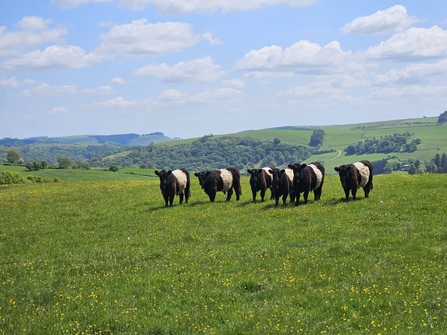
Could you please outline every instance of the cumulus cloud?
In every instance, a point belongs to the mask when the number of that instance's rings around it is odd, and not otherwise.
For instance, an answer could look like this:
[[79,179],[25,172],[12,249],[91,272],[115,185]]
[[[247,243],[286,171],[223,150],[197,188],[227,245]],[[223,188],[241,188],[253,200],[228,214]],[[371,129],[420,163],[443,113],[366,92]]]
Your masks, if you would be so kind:
[[116,97],[116,98],[104,101],[91,103],[82,104],[80,108],[116,108],[120,109],[127,108],[132,108],[137,107],[140,105],[137,101],[133,100],[129,101],[130,100],[126,100],[122,97]]
[[[178,52],[191,47],[205,38],[203,36],[194,34],[191,25],[187,23],[173,22],[168,22],[150,23],[145,19],[140,19],[127,24],[119,24],[114,26],[106,33],[100,36],[102,43],[95,51],[95,53],[106,55],[123,55],[128,56],[151,55],[160,55],[173,52]],[[206,39],[210,39],[209,34]]]
[[83,49],[78,46],[67,45],[65,46],[58,46],[54,45],[46,48],[43,51],[37,50],[29,52],[20,57],[11,58],[0,63],[0,69],[7,70],[27,70],[50,69],[84,68],[101,62],[104,58],[104,57],[91,54],[86,54]]
[[420,64],[412,64],[408,66],[403,69],[393,69],[389,71],[385,74],[377,74],[374,80],[374,85],[395,84],[401,84],[410,85],[421,84],[422,82],[426,82],[436,77],[441,76],[447,74],[447,60],[445,59],[433,64],[422,63]]
[[166,63],[160,64],[151,64],[143,67],[133,72],[134,75],[139,76],[149,76],[158,78],[161,82],[213,82],[225,73],[219,65],[214,64],[211,57],[206,57],[187,62],[181,62],[169,67]]
[[371,15],[357,18],[351,22],[346,24],[342,29],[343,32],[350,34],[360,33],[361,34],[380,34],[395,33],[403,31],[404,29],[413,24],[420,21],[414,16],[408,16],[406,8],[401,5],[396,5],[385,10],[380,10]]
[[241,59],[236,62],[234,66],[234,70],[242,70],[256,72],[289,73],[314,74],[325,73],[329,71],[338,71],[343,67],[347,66],[347,60],[354,60],[351,51],[343,51],[340,46],[340,42],[334,41],[322,47],[316,43],[312,43],[306,40],[302,40],[285,49],[279,46],[274,45],[255,50],[249,52]]
[[4,79],[0,79],[0,87],[7,88],[15,88],[20,86],[27,85],[37,84],[38,82],[34,80],[30,79],[26,79],[20,82],[14,75],[13,77]]
[[238,88],[242,88],[246,87],[246,85],[245,81],[238,79],[231,79],[223,81],[223,86],[228,87]]
[[283,4],[297,7],[310,5],[316,2],[318,0],[248,0],[244,1],[236,0],[191,0],[187,1],[183,0],[120,0],[120,2],[123,6],[130,7],[136,10],[144,9],[150,6],[163,13],[171,15],[195,11],[199,12],[212,13],[221,9],[224,13],[236,11],[251,10],[265,6]]
[[65,107],[54,107],[50,112],[50,114],[68,114],[69,112],[69,110]]
[[78,6],[82,4],[85,4],[91,2],[108,2],[113,0],[52,0],[52,4],[53,3],[63,8],[73,8]]
[[120,77],[115,77],[109,82],[113,84],[118,84],[123,85],[129,83],[122,78]]
[[157,100],[158,102],[173,103],[179,104],[180,103],[184,104],[187,103],[203,103],[208,102],[214,100],[227,100],[238,96],[243,93],[238,90],[231,88],[221,88],[214,91],[206,92],[202,92],[195,95],[190,96],[187,94],[174,89],[163,91],[159,96]]
[[399,61],[410,61],[427,58],[438,58],[447,56],[447,31],[437,26],[433,26],[432,28],[412,28],[392,36],[392,37],[376,46],[369,48],[364,54],[366,57],[374,59],[393,59]]
[[113,89],[109,86],[102,86],[100,87],[99,87],[91,89],[84,89],[84,91],[83,92],[88,94],[95,95],[106,95],[115,93],[115,90]]
[[51,86],[50,84],[43,83],[31,89],[27,89],[20,92],[19,95],[20,97],[43,96],[52,96],[61,95],[74,94],[78,92],[78,89],[76,85]]
[[5,56],[11,56],[16,55],[26,47],[31,46],[36,46],[44,43],[61,41],[63,36],[67,34],[67,30],[63,28],[46,29],[51,22],[50,18],[46,20],[39,17],[31,16],[33,17],[24,17],[17,25],[23,30],[8,32],[5,26],[0,27],[0,57]]

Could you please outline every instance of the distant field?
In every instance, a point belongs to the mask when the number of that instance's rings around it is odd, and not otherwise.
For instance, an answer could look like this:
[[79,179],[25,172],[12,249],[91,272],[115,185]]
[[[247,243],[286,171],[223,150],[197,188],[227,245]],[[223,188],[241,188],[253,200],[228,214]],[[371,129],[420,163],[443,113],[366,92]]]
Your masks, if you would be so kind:
[[[251,203],[248,178],[242,178],[243,195],[240,201],[225,202],[220,192],[215,203],[210,203],[194,178],[192,184],[192,197],[189,203],[165,208],[157,180],[110,180],[4,186],[0,188],[0,334],[265,334],[288,333],[315,334],[447,334],[447,222],[446,195],[447,175],[411,175],[389,175],[376,177],[370,199],[364,199],[362,190],[359,200],[346,203],[338,177],[326,177],[321,201],[298,206],[288,205],[275,208],[272,201]],[[114,173],[96,171],[100,174],[118,176]]]
[[45,178],[52,178],[57,177],[64,181],[89,181],[112,180],[117,181],[121,180],[123,181],[138,180],[159,179],[153,172],[153,170],[147,169],[130,168],[126,169],[121,169],[117,172],[112,172],[105,169],[93,169],[89,170],[71,169],[45,169],[37,171],[29,171],[25,168],[20,166],[4,166],[0,165],[0,171],[11,171],[16,172],[25,176],[31,175],[32,176],[39,176]]

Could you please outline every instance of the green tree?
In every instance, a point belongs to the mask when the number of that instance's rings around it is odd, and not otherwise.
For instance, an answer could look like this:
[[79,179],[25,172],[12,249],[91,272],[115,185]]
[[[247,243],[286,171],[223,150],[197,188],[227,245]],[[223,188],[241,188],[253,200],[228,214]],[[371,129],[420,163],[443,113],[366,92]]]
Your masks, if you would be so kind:
[[109,168],[109,171],[115,172],[119,171],[119,167],[115,165],[111,165]]
[[315,129],[312,134],[310,139],[309,146],[313,146],[315,147],[322,144],[324,140],[325,133],[324,130],[320,129]]
[[441,124],[447,122],[447,111],[444,111],[438,118],[438,123]]
[[7,162],[13,164],[17,164],[21,158],[19,152],[14,149],[9,149],[7,153]]
[[60,169],[67,169],[71,167],[72,167],[73,163],[71,159],[67,157],[59,157],[57,158],[57,162],[58,164]]

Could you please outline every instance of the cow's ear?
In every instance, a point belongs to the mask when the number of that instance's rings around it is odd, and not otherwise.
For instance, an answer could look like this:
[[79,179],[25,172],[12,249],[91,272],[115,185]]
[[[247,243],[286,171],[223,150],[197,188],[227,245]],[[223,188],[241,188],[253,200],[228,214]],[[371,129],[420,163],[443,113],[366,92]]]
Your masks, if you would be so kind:
[[273,174],[273,171],[274,170],[270,169],[267,171],[271,174]]
[[288,168],[293,169],[294,166],[292,164],[288,164]]
[[200,174],[196,172],[196,173],[193,174],[198,177],[199,175]]
[[156,170],[153,172],[157,175],[159,175],[159,172],[160,171]]
[[247,171],[250,175],[252,172],[252,170],[251,169],[247,169]]
[[167,175],[171,174],[173,172],[170,170],[168,170]]
[[334,167],[334,170],[338,172],[340,169],[339,167]]
[[301,164],[301,168],[305,168],[307,165],[305,164]]
[[260,173],[262,172],[262,169],[258,169],[257,172]]
[[281,169],[280,173],[283,174],[281,173],[285,173],[285,169]]
[[347,172],[348,171],[352,169],[352,166],[348,165],[346,168]]

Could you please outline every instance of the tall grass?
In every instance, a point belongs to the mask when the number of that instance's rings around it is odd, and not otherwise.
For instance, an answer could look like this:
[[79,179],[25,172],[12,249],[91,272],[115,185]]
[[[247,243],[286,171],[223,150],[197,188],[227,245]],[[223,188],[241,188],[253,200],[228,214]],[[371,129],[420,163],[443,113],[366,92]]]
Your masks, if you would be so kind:
[[156,181],[108,181],[18,185],[0,188],[0,334],[262,334],[285,333],[322,334],[398,334],[447,333],[447,286],[446,175],[427,175],[405,176],[389,175],[377,177],[369,199],[346,202],[338,177],[326,177],[321,201],[298,206],[288,205],[275,208],[273,201],[252,203],[247,178],[243,179],[243,200],[224,202],[225,196],[220,193],[215,203],[210,203],[196,181],[192,180],[192,196],[189,203],[166,208]]

